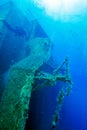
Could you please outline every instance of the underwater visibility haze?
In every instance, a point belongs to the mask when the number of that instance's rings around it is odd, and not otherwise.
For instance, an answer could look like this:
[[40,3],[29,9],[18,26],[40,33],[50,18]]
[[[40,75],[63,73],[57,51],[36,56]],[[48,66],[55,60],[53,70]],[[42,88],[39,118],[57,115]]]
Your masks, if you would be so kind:
[[87,0],[74,0],[73,1],[67,0],[10,0],[2,0],[0,3],[0,130],[87,130]]

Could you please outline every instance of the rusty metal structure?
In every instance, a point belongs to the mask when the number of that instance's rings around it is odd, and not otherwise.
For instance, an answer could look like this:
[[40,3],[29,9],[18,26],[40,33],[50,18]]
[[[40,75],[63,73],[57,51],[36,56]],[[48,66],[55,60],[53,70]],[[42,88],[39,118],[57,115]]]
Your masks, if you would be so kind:
[[[28,113],[31,95],[31,92],[35,91],[41,88],[49,85],[50,86],[54,86],[54,85],[57,81],[61,81],[68,84],[66,88],[62,87],[58,95],[57,100],[58,105],[57,105],[52,122],[52,130],[54,130],[56,126],[56,124],[59,118],[59,114],[62,108],[62,104],[65,96],[69,95],[72,88],[72,82],[71,77],[69,73],[69,67],[68,58],[65,58],[64,62],[57,68],[52,72],[54,73],[49,73],[42,71],[40,71],[40,67],[44,65],[46,63],[48,63],[51,56],[51,42],[49,38],[47,37],[34,37],[35,27],[36,22],[34,22],[30,35],[30,36],[26,41],[24,35],[25,35],[25,31],[21,34],[19,30],[18,35],[22,35],[22,37],[15,36],[14,33],[16,33],[16,32],[15,28],[11,27],[10,27],[9,23],[6,23],[6,18],[9,17],[9,14],[11,10],[7,10],[2,16],[5,16],[0,18],[0,29],[2,33],[4,30],[3,36],[0,37],[1,42],[0,43],[0,48],[1,50],[4,43],[6,37],[9,32],[8,30],[13,31],[13,32],[11,35],[11,39],[9,38],[12,43],[13,41],[11,40],[16,38],[20,39],[20,41],[18,42],[24,41],[24,47],[26,47],[26,46],[30,48],[30,52],[28,56],[25,56],[25,49],[22,49],[20,53],[19,59],[15,62],[17,63],[12,64],[9,69],[9,74],[7,82],[3,92],[0,104],[0,130],[24,130],[25,128],[26,120],[28,117]],[[38,83],[36,87],[34,89],[33,87],[34,85],[36,80],[38,80]],[[64,74],[60,73],[64,65]],[[42,84],[39,84],[40,79],[41,80],[43,81]],[[7,27],[4,32],[5,25]],[[10,17],[9,20],[10,22]],[[23,51],[23,55],[22,53]]]

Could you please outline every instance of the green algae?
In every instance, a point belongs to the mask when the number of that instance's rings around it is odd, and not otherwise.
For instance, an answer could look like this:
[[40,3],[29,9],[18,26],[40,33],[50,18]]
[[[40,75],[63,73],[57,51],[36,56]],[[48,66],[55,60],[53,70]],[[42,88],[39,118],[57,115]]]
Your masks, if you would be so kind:
[[0,130],[24,130],[27,117],[28,117],[28,112],[30,100],[32,88],[34,80],[35,73],[41,66],[45,62],[49,59],[50,55],[50,52],[51,44],[47,38],[35,38],[37,39],[32,39],[29,44],[31,49],[31,52],[29,56],[11,67],[9,76],[7,84],[5,89],[3,93],[2,99],[0,105]]

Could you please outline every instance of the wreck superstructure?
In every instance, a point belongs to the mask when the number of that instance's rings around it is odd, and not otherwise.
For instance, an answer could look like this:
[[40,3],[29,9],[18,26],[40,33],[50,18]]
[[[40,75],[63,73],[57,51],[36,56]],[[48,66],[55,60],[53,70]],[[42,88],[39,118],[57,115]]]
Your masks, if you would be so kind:
[[[22,29],[10,26],[11,19],[10,18],[11,15],[9,11],[12,11],[10,10],[4,15],[7,17],[2,18],[0,22],[3,26],[1,26],[1,29],[5,28],[5,32],[3,36],[1,39],[2,43],[0,45],[0,49],[2,49],[7,39],[6,39],[8,36],[8,42],[13,43],[13,40],[18,39],[17,43],[24,43],[22,44],[24,48],[25,49],[20,50],[18,57],[14,62],[9,68],[9,75],[2,96],[0,104],[0,130],[24,130],[25,128],[26,120],[28,117],[29,105],[31,97],[31,92],[32,92],[42,87],[49,85],[49,86],[53,86],[57,81],[61,81],[65,83],[66,83],[67,81],[68,85],[66,89],[62,88],[57,98],[58,98],[58,105],[55,112],[53,121],[52,122],[52,130],[55,129],[60,110],[62,109],[62,105],[64,97],[70,94],[70,91],[72,87],[72,83],[71,78],[69,73],[68,58],[66,58],[62,64],[56,69],[51,74],[43,71],[40,71],[40,67],[44,65],[46,63],[48,63],[51,56],[51,42],[49,38],[47,36],[43,37],[35,36],[35,33],[36,25],[38,21],[34,21],[31,23],[33,23],[31,28],[27,31],[26,30],[27,27]],[[33,88],[34,85],[36,80],[43,80],[43,84],[39,84],[39,81],[35,88]],[[65,72],[63,75],[61,72],[62,68],[65,64]],[[26,57],[26,48],[29,48],[29,55],[28,53]],[[11,37],[9,36],[10,32],[12,32]],[[4,21],[7,19],[8,17],[8,21]],[[22,19],[20,18],[20,20],[24,20]],[[19,32],[22,31],[23,33]]]

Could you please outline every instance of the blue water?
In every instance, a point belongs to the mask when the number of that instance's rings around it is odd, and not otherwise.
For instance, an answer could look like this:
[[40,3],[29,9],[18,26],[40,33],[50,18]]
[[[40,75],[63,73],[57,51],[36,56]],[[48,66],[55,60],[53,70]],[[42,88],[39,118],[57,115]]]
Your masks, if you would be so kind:
[[[72,77],[73,84],[72,89],[70,96],[66,97],[65,97],[60,115],[60,119],[56,126],[55,130],[87,130],[87,19],[87,15],[84,15],[83,19],[76,22],[66,21],[68,22],[58,21],[57,24],[57,29],[55,34],[55,38],[53,39],[52,52],[52,56],[58,65],[62,63],[66,56],[70,57],[69,58],[69,61],[70,73]],[[9,73],[8,73],[10,66],[29,55],[30,51],[30,49],[25,44],[25,42],[29,39],[31,27],[31,22],[27,20],[22,13],[21,13],[15,6],[4,21],[2,20],[3,24],[3,28],[8,31],[7,32],[0,48],[0,95],[3,92],[5,84],[6,84]],[[54,112],[57,104],[56,105],[56,100],[58,93],[61,88],[61,83],[57,82],[53,87],[48,86],[32,93],[32,94],[29,113],[30,118],[28,119],[25,130],[51,130],[51,126]],[[44,28],[40,25],[38,21],[37,20],[38,23],[35,30],[34,37],[46,37],[48,36]],[[2,39],[3,33],[5,33],[6,32],[0,30],[0,39]],[[53,69],[48,67],[47,69],[49,72]],[[9,17],[13,16],[14,14],[14,20]],[[50,26],[51,24],[52,20],[51,22],[50,20]],[[15,9],[17,13],[15,13]],[[24,53],[24,49],[25,47],[25,51]]]

